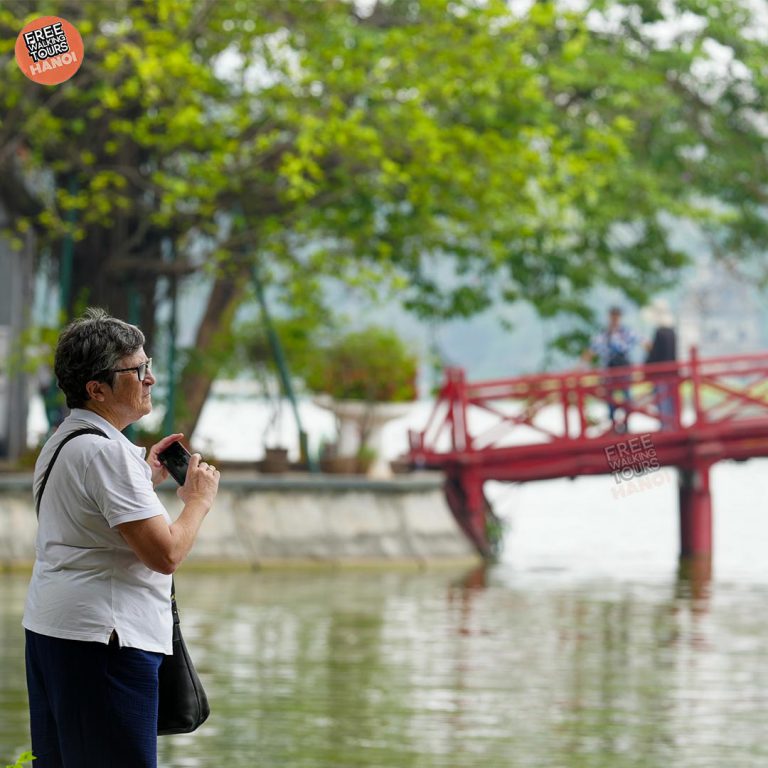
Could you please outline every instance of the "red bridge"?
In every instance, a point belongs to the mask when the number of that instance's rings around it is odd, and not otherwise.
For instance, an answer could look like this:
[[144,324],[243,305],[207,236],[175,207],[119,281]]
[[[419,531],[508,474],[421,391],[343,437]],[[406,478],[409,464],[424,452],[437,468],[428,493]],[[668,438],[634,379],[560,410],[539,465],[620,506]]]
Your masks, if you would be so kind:
[[679,469],[680,555],[712,555],[712,512],[708,469],[716,462],[724,459],[741,460],[768,455],[768,354],[700,359],[692,348],[689,360],[600,370],[579,370],[473,383],[466,382],[464,370],[450,367],[425,430],[410,433],[410,460],[414,466],[445,471],[447,500],[460,526],[484,557],[494,556],[501,530],[482,488],[487,480],[518,482],[585,475],[613,474],[618,489],[653,483],[654,471],[665,465]]

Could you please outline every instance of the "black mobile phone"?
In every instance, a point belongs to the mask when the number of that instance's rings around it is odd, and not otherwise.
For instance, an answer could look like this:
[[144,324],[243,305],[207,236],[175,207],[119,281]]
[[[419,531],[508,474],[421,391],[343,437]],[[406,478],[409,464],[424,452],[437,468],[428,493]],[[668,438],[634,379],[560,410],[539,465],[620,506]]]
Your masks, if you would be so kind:
[[163,451],[156,455],[158,459],[168,470],[171,475],[179,485],[184,485],[191,455],[181,443],[177,441],[170,445]]

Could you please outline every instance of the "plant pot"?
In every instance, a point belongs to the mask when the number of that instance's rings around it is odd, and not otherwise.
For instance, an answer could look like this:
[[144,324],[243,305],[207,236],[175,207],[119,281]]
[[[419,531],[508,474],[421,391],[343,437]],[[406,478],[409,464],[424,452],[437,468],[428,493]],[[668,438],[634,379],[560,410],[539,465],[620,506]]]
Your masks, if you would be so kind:
[[389,462],[390,470],[396,475],[408,474],[413,471],[413,468],[410,461],[404,458],[397,458]]
[[260,465],[260,470],[265,473],[279,473],[288,472],[290,465],[288,458],[288,449],[284,448],[267,448],[265,451],[265,456]]
[[357,456],[333,456],[320,459],[320,467],[321,471],[334,474],[357,474],[359,471],[359,464]]

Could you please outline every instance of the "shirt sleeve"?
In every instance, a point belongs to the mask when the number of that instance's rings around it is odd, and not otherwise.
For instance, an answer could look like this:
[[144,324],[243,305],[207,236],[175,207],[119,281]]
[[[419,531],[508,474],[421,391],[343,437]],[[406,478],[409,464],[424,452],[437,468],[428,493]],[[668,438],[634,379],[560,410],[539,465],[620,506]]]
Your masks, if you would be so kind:
[[137,455],[132,453],[128,447],[122,445],[116,440],[109,440],[94,456],[86,469],[85,478],[85,488],[104,516],[108,524],[112,528],[119,524],[167,514],[152,485],[150,467]]

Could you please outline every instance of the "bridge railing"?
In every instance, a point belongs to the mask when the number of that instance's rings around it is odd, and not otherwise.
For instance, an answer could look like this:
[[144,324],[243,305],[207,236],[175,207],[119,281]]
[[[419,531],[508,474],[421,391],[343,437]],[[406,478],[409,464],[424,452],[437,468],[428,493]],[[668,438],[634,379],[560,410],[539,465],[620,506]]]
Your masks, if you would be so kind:
[[657,431],[673,434],[692,426],[768,418],[768,354],[744,355],[701,359],[693,348],[688,360],[606,369],[581,369],[478,382],[467,382],[463,369],[449,368],[428,423],[422,431],[410,433],[411,453],[414,458],[428,464],[430,456],[465,455],[493,448],[558,441],[585,441],[603,438],[615,439],[616,433]]
[[691,397],[695,407],[695,423],[702,425],[729,422],[748,422],[755,419],[765,419],[768,414],[768,354],[759,354],[710,358],[699,358],[694,348],[687,368],[692,390]]

